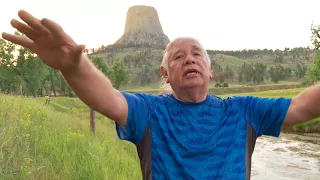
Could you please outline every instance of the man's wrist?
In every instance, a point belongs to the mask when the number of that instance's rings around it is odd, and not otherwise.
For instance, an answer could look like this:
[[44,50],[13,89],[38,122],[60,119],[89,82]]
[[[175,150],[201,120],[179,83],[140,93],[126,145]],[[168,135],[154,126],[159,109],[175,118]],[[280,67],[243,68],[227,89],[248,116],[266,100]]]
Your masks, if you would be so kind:
[[65,76],[80,75],[80,73],[84,71],[89,65],[88,60],[89,60],[87,56],[85,54],[81,53],[81,55],[77,58],[79,58],[76,62],[76,63],[66,68],[60,70],[61,73]]

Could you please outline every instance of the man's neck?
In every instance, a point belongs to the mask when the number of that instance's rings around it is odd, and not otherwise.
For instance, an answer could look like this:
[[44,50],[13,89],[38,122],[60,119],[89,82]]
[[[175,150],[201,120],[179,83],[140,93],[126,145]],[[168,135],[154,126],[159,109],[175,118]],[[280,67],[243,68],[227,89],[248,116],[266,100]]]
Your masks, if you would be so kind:
[[174,89],[172,93],[175,98],[181,101],[186,102],[201,102],[205,100],[207,96],[207,89],[201,88],[185,88],[183,89],[175,90]]

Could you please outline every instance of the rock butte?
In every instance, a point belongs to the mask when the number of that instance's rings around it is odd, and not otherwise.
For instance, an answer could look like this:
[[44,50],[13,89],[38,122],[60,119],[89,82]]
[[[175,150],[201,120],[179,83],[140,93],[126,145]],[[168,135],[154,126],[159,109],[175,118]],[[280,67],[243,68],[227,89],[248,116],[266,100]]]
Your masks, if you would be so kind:
[[156,9],[154,7],[146,6],[133,6],[128,9],[125,26],[124,33],[120,39],[113,44],[117,46],[128,47],[132,47],[136,46],[145,47],[164,49],[166,45],[170,42],[169,38],[164,34]]

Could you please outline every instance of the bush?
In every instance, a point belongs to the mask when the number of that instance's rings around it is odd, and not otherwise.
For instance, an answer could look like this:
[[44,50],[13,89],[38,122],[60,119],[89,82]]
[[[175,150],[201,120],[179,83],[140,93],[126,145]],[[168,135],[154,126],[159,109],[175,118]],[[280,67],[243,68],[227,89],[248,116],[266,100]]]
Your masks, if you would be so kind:
[[221,84],[220,83],[216,83],[215,86],[216,87],[221,87]]
[[228,83],[226,82],[224,83],[223,83],[222,87],[228,87]]

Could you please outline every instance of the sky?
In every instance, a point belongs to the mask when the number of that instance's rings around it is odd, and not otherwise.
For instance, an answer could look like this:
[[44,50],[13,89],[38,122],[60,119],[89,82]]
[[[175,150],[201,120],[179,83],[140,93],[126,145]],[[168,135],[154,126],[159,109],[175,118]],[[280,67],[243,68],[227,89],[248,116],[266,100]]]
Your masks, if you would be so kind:
[[112,44],[122,36],[124,30],[126,15],[128,8],[135,5],[142,5],[153,6],[157,11],[164,33],[172,40],[181,36],[186,36],[193,37],[199,40],[206,49],[225,50],[262,49],[266,48],[271,49],[278,49],[312,46],[310,39],[311,35],[310,27],[312,23],[320,25],[320,0],[226,0],[199,0],[195,1],[177,0],[89,0],[2,0],[0,14],[0,32],[7,32],[12,33],[15,31],[10,25],[10,20],[14,18],[18,19],[17,12],[22,9],[26,10],[38,18],[48,18],[53,20],[62,26],[65,31],[79,44],[85,44],[87,48],[96,48],[102,45],[107,45]]

